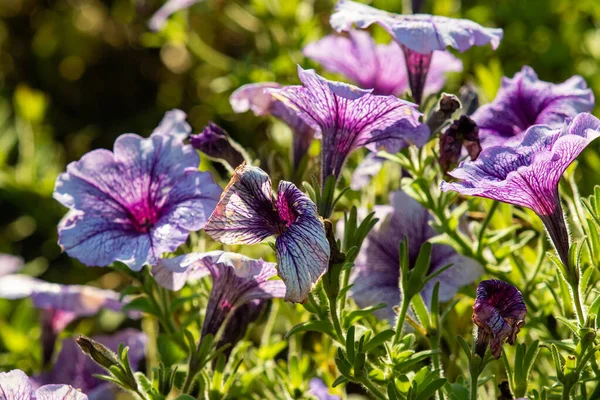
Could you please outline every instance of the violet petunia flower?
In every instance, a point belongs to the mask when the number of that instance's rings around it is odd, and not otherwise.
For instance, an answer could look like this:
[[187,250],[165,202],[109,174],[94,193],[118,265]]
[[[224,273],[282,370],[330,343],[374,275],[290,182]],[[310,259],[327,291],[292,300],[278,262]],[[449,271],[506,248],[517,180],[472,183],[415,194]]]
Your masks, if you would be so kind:
[[72,386],[56,384],[48,384],[40,387],[36,390],[29,377],[22,371],[17,369],[7,372],[0,372],[0,400],[88,400],[88,396]]
[[325,272],[328,266],[330,250],[325,234],[324,224],[318,214],[314,203],[292,183],[285,181],[279,183],[277,197],[273,197],[270,177],[259,168],[244,164],[236,169],[231,180],[224,191],[218,204],[205,227],[205,232],[215,240],[227,244],[256,244],[274,235],[276,238],[275,245],[278,264],[278,273],[285,283],[286,289],[285,299],[294,302],[304,302],[308,293]]
[[488,344],[494,357],[499,359],[503,343],[507,342],[512,345],[515,343],[516,337],[524,323],[527,309],[520,291],[515,287],[501,280],[484,280],[478,286],[473,311],[472,319],[478,328],[476,346],[476,353],[483,359]]
[[566,169],[589,144],[600,135],[600,120],[590,114],[582,113],[571,119],[567,118],[562,127],[555,129],[541,125],[535,125],[527,130],[519,146],[496,146],[483,149],[477,161],[465,161],[456,169],[448,173],[461,181],[451,183],[442,182],[441,191],[455,191],[461,194],[488,198],[531,209],[540,217],[563,264],[569,269],[569,238],[559,197],[558,188],[559,180]]
[[183,144],[182,138],[189,133],[189,126],[180,120],[186,115],[177,110],[167,114],[153,134],[146,139],[134,134],[125,134],[118,137],[114,145],[114,152],[102,149],[94,150],[68,165],[67,171],[58,177],[54,192],[54,198],[70,209],[58,226],[59,243],[62,249],[88,266],[105,266],[117,260],[138,272],[145,264],[155,264],[163,252],[171,252],[185,242],[190,232],[202,229],[208,217],[216,205],[221,190],[209,173],[198,171],[199,156],[192,146]]
[[271,89],[272,94],[291,108],[309,124],[319,130],[322,136],[321,155],[321,176],[323,185],[329,176],[334,176],[337,180],[348,157],[353,151],[361,147],[366,147],[372,151],[378,151],[381,147],[393,153],[412,144],[423,146],[429,138],[429,128],[419,122],[420,113],[415,104],[401,100],[394,96],[380,96],[371,94],[372,90],[364,90],[355,86],[324,79],[313,70],[305,70],[298,66],[299,77],[304,86],[290,86],[280,89]]
[[[350,293],[360,308],[384,303],[388,306],[375,312],[378,317],[393,321],[395,317],[393,308],[401,302],[401,293],[399,288],[400,264],[399,245],[406,238],[408,242],[409,264],[412,269],[422,245],[437,234],[429,224],[432,218],[427,210],[402,191],[391,193],[389,206],[376,206],[372,209],[379,221],[367,237],[357,257],[351,278],[352,287]],[[483,273],[483,269],[475,260],[459,255],[451,246],[433,243],[431,255],[429,274],[449,264],[454,265],[427,283],[422,294],[424,301],[429,304],[433,288],[436,282],[440,282],[439,297],[440,301],[448,301],[454,296],[459,288],[475,281]]]
[[164,25],[169,17],[176,12],[190,7],[203,0],[167,0],[163,6],[154,14],[148,22],[148,27],[153,31],[157,31],[161,30]]
[[[89,400],[114,400],[120,390],[115,385],[95,377],[94,374],[105,374],[105,370],[97,364],[87,355],[83,353],[73,338],[64,339],[60,352],[52,369],[34,378],[34,382],[40,385],[50,382],[66,384],[79,388],[89,395]],[[92,338],[116,353],[121,343],[129,349],[128,355],[131,366],[134,371],[137,369],[144,357],[148,339],[144,333],[134,329],[125,329],[115,334],[107,336],[97,336]]]
[[[339,73],[350,79],[360,87],[366,89],[373,89],[373,94],[382,95],[402,95],[409,89],[409,79],[407,74],[405,56],[400,46],[394,42],[385,45],[376,43],[368,32],[351,29],[348,37],[339,35],[329,35],[316,42],[311,43],[302,50],[305,56],[319,62],[328,72]],[[423,89],[423,96],[439,92],[443,87],[446,80],[444,75],[448,72],[461,72],[463,68],[462,62],[447,51],[434,51],[432,57],[430,66]]]
[[555,128],[561,126],[567,117],[571,118],[582,112],[591,112],[594,107],[594,96],[592,90],[588,88],[584,79],[579,76],[574,76],[562,83],[556,84],[539,80],[537,75],[531,67],[525,65],[520,72],[516,73],[512,79],[504,77],[502,81],[502,85],[494,101],[479,108],[472,116],[479,127],[481,143],[483,148],[499,145],[516,145],[522,141],[525,132],[530,126],[540,124],[547,125]]
[[[239,340],[238,334],[242,326],[244,331],[249,323],[259,315],[264,300],[284,297],[286,290],[284,282],[280,280],[271,280],[277,273],[275,264],[259,260],[252,259],[239,254],[220,251],[214,251],[206,253],[191,253],[186,255],[161,260],[156,269],[156,277],[158,283],[170,289],[180,289],[180,284],[174,286],[172,282],[180,282],[184,279],[197,279],[210,273],[213,283],[207,306],[202,332],[202,336],[209,334],[216,335],[223,328],[223,338],[231,340],[232,345]],[[239,315],[237,310],[242,310],[246,315]],[[172,275],[172,279],[165,279],[168,274]],[[223,326],[227,320],[227,326]]]
[[314,396],[319,400],[340,400],[340,396],[330,394],[329,389],[322,379],[318,378],[312,378],[309,383],[309,393]]
[[190,136],[190,142],[192,146],[212,158],[224,161],[229,168],[233,170],[245,161],[244,151],[239,144],[233,141],[228,132],[213,122],[210,122],[201,133]]
[[497,48],[503,35],[502,29],[485,28],[470,20],[423,14],[401,15],[387,12],[362,4],[347,0],[339,0],[331,17],[330,24],[338,32],[351,30],[354,24],[358,28],[364,29],[375,23],[385,29],[401,47],[405,55],[409,83],[414,100],[420,104],[428,73],[431,67],[432,56],[434,51],[441,50],[451,47],[463,52],[474,46],[482,46],[490,43],[493,49]]
[[282,85],[272,82],[264,82],[243,85],[233,92],[230,98],[230,103],[235,113],[243,113],[250,110],[257,116],[264,116],[271,115],[286,123],[291,129],[293,133],[292,155],[293,165],[296,170],[310,147],[314,137],[319,138],[320,134],[317,132],[291,109],[267,91],[269,89],[280,89]]

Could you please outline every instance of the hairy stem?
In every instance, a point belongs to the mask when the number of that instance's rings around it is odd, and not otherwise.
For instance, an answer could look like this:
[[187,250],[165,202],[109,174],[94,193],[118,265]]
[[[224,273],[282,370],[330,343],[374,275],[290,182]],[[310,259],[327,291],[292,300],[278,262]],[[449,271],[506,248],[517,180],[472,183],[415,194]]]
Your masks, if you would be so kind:
[[407,313],[411,299],[404,298],[402,303],[400,312],[397,319],[393,344],[399,343],[402,338],[402,335],[404,323]]

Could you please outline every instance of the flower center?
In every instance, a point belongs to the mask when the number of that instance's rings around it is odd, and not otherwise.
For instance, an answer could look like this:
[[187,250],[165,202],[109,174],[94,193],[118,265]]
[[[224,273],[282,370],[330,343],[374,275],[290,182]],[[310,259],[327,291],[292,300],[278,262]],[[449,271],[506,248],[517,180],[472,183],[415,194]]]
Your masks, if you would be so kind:
[[282,196],[277,199],[276,209],[281,220],[285,225],[286,228],[293,224],[296,220],[298,216],[295,210],[294,210],[283,196]]
[[132,205],[129,210],[131,215],[131,221],[135,230],[140,233],[146,233],[150,232],[159,218],[159,214],[157,210],[150,204],[138,203],[139,204]]

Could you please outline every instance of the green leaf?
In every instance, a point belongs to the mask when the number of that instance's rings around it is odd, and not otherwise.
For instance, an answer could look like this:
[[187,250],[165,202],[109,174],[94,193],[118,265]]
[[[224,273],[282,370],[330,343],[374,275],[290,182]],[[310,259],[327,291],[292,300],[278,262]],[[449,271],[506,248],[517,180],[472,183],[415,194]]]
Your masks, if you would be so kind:
[[160,311],[156,307],[154,303],[146,296],[141,296],[134,299],[127,304],[123,308],[123,312],[132,311],[139,311],[156,316],[160,316]]
[[443,387],[447,380],[444,378],[438,378],[426,385],[424,389],[419,393],[415,400],[426,400],[434,396],[435,392],[441,388]]
[[298,324],[293,327],[286,333],[285,338],[287,339],[291,336],[295,334],[303,332],[312,331],[324,333],[331,337],[335,337],[334,329],[331,322],[322,320],[321,321],[313,320]]
[[428,331],[432,324],[429,311],[426,306],[419,292],[412,299],[413,308],[423,327]]
[[348,381],[349,380],[342,375],[335,379],[335,380],[332,385],[332,387],[336,387],[342,384],[344,384],[348,382]]
[[355,331],[355,327],[351,325],[347,332],[346,339],[346,352],[348,360],[350,364],[354,364],[355,360],[355,336],[354,338]]
[[364,349],[365,352],[369,352],[379,346],[383,344],[395,336],[395,331],[391,329],[380,332],[376,335],[369,341],[365,344]]

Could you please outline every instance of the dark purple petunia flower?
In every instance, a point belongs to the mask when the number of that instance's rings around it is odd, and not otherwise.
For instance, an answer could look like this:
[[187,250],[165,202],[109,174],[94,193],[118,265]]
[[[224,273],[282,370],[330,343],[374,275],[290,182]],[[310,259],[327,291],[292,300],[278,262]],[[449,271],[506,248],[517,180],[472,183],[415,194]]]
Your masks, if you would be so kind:
[[308,293],[325,272],[328,266],[330,250],[323,223],[317,212],[315,204],[292,183],[284,181],[279,182],[277,197],[273,197],[270,177],[259,168],[250,166],[244,164],[236,169],[232,178],[224,191],[218,204],[205,227],[205,231],[215,240],[227,244],[256,244],[271,236],[276,236],[275,246],[278,263],[278,273],[285,283],[286,289],[285,299],[294,302],[305,302]]
[[392,153],[411,144],[419,146],[424,145],[429,137],[429,130],[426,125],[420,123],[419,118],[422,114],[417,111],[415,104],[401,100],[394,96],[379,96],[371,94],[372,90],[364,90],[351,85],[327,80],[316,74],[314,70],[304,70],[298,67],[299,76],[304,86],[289,86],[282,89],[271,89],[274,96],[286,104],[308,123],[320,130],[322,137],[321,162],[321,174],[323,184],[328,176],[338,178],[349,155],[358,148],[365,147],[372,151],[376,151],[383,147]]
[[319,378],[313,378],[309,383],[309,393],[314,396],[319,400],[340,400],[340,396],[330,394],[329,389],[325,383]]
[[169,17],[176,12],[190,7],[202,0],[167,0],[163,6],[154,14],[148,22],[148,27],[153,31],[159,31],[164,25]]
[[234,142],[226,131],[215,123],[210,122],[200,134],[190,135],[190,142],[192,146],[210,157],[224,161],[232,170],[234,169],[245,161],[244,151],[238,143]]
[[589,114],[583,113],[576,116],[573,120],[567,119],[561,128],[554,129],[541,125],[533,126],[526,131],[523,140],[519,146],[495,146],[483,150],[476,161],[466,161],[448,174],[462,181],[452,183],[442,182],[441,191],[453,190],[461,194],[488,198],[531,209],[541,218],[561,260],[568,267],[569,238],[559,198],[558,187],[559,180],[566,169],[587,146],[600,135],[600,120]]
[[482,46],[490,43],[493,49],[497,48],[503,35],[502,29],[485,28],[472,21],[424,14],[400,15],[387,12],[362,4],[347,0],[339,0],[331,17],[330,24],[337,32],[348,31],[355,25],[359,28],[364,29],[373,24],[378,24],[391,34],[395,41],[401,46],[405,56],[409,82],[413,97],[417,103],[421,103],[423,91],[431,65],[433,52],[437,50],[445,50],[449,46],[463,52],[474,46]]
[[[400,269],[399,245],[406,238],[408,239],[410,267],[415,264],[421,245],[438,234],[429,224],[431,217],[427,210],[403,192],[399,191],[391,194],[389,206],[375,206],[373,210],[379,221],[367,237],[356,260],[351,279],[353,286],[350,293],[360,307],[366,307],[385,302],[388,306],[375,312],[378,316],[392,321],[395,316],[393,307],[400,303],[401,295],[399,287]],[[482,267],[472,259],[460,255],[449,245],[433,244],[429,274],[449,264],[454,265],[426,284],[423,294],[424,301],[428,304],[431,298],[431,293],[436,282],[440,281],[439,297],[440,301],[448,301],[454,296],[459,288],[476,280],[483,272]]]
[[483,148],[499,145],[517,145],[523,138],[525,132],[530,126],[540,124],[556,127],[560,127],[567,117],[573,117],[582,112],[592,112],[594,105],[594,96],[582,77],[575,76],[560,84],[555,84],[539,80],[537,75],[531,67],[525,66],[511,79],[503,78],[501,87],[494,101],[478,109],[472,116],[479,127],[481,143]]
[[125,134],[116,139],[113,152],[104,149],[94,150],[68,165],[67,171],[58,177],[53,197],[70,209],[59,225],[59,244],[69,255],[90,266],[105,266],[116,261],[121,261],[137,272],[146,264],[155,264],[162,253],[173,251],[187,239],[189,232],[202,229],[208,217],[214,208],[221,190],[209,173],[198,171],[199,156],[192,146],[184,144],[182,140],[190,131],[183,112],[177,110],[167,114],[154,133],[146,139],[134,134]]
[[271,115],[279,119],[287,124],[292,129],[293,135],[292,156],[294,168],[298,168],[310,145],[315,137],[320,137],[318,133],[308,124],[293,110],[267,92],[267,89],[277,89],[283,86],[273,82],[265,82],[244,85],[237,89],[230,97],[230,103],[235,113],[242,113],[250,110],[257,116],[264,116]]
[[[361,88],[372,89],[374,94],[381,95],[402,95],[408,90],[409,86],[404,53],[399,45],[393,41],[386,45],[376,44],[370,34],[364,31],[350,30],[348,36],[330,35],[305,47],[303,51],[305,56],[319,62],[329,72],[339,73],[349,78]],[[423,91],[424,95],[437,93],[442,89],[445,83],[445,73],[450,72],[461,72],[463,68],[462,62],[447,51],[435,51],[432,56],[430,69],[425,82]]]
[[499,359],[503,343],[507,341],[511,345],[515,344],[516,337],[524,323],[527,309],[520,291],[515,287],[501,280],[484,280],[478,286],[473,311],[472,319],[478,328],[476,346],[476,353],[483,358],[488,344],[494,357]]
[[[90,400],[114,400],[120,389],[108,382],[94,377],[93,374],[105,374],[105,370],[97,364],[81,350],[73,338],[65,340],[52,370],[34,378],[35,383],[42,385],[48,382],[67,384],[80,389],[88,395]],[[129,359],[132,369],[135,371],[144,357],[148,339],[144,333],[134,329],[125,329],[113,335],[107,336],[97,336],[92,338],[116,353],[121,343],[129,349]]]
[[451,166],[455,166],[459,160],[464,146],[471,160],[476,160],[481,151],[481,147],[479,137],[479,129],[476,123],[466,115],[462,115],[459,119],[454,121],[445,131],[440,137],[440,147],[439,160],[443,170],[447,172]]
[[71,386],[56,384],[48,384],[40,387],[36,390],[28,376],[22,371],[17,369],[7,372],[0,372],[0,400],[88,400],[88,396]]
[[[238,334],[242,335],[249,323],[257,317],[264,304],[264,300],[284,297],[286,290],[284,282],[280,280],[271,280],[277,273],[274,263],[249,258],[239,254],[220,251],[214,251],[206,253],[192,253],[182,256],[161,260],[156,268],[155,275],[158,283],[170,289],[178,290],[184,285],[179,283],[185,279],[197,279],[208,274],[212,275],[213,284],[206,311],[202,332],[202,336],[209,334],[216,335],[227,320],[228,323],[223,332],[222,339],[230,339],[233,345],[241,338]],[[238,314],[238,310],[243,310],[242,314]],[[239,332],[242,327],[243,331]]]

